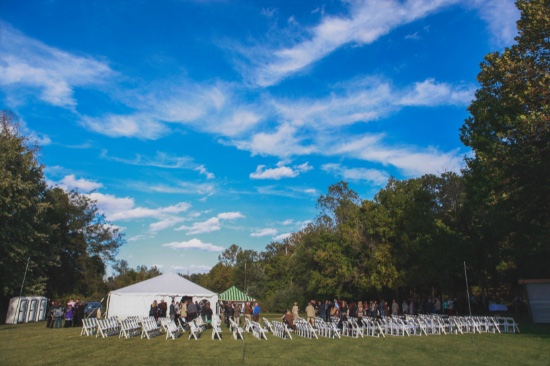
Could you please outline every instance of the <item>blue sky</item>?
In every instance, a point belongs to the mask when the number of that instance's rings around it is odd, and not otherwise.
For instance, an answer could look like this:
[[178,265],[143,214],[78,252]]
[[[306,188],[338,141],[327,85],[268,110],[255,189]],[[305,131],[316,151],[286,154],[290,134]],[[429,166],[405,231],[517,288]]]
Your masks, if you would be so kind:
[[459,169],[469,151],[459,142],[459,131],[477,87],[476,76],[484,55],[512,44],[519,14],[511,0],[305,1],[37,1],[4,0],[0,2],[0,107],[19,113],[27,132],[39,141],[48,183],[90,194],[112,224],[124,229],[127,241],[117,258],[127,260],[131,267],[158,265],[162,271],[206,272],[216,263],[219,252],[234,243],[246,249],[262,250],[269,242],[281,240],[316,218],[315,200],[332,184],[344,179],[363,199],[370,199],[392,176],[401,179]]

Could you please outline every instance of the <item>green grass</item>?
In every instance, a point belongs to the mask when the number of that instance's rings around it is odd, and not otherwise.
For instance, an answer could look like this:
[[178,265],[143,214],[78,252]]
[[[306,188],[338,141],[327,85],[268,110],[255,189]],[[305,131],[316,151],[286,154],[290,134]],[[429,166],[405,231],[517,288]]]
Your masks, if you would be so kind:
[[[520,324],[521,334],[476,334],[410,337],[396,337],[355,339],[351,338],[310,340],[295,336],[293,340],[282,340],[268,334],[268,341],[261,341],[246,333],[244,344],[244,363],[252,365],[343,365],[361,364],[392,365],[464,365],[468,364],[491,365],[550,365],[550,325],[524,325]],[[164,335],[148,340],[137,337],[131,339],[80,337],[80,328],[45,329],[45,322],[25,324],[0,326],[0,365],[69,365],[169,365],[174,364],[197,365],[243,365],[243,343],[235,340],[224,326],[223,341],[211,341],[211,330],[206,331],[198,341],[187,340],[187,334],[176,340],[166,340]]]

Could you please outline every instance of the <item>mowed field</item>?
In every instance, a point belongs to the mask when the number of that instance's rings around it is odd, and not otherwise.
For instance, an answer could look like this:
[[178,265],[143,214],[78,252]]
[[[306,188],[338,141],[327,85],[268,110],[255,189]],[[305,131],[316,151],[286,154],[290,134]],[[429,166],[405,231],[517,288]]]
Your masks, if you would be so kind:
[[[164,334],[151,340],[138,338],[122,339],[111,337],[106,339],[80,336],[80,328],[47,329],[44,322],[25,324],[0,326],[0,365],[207,365],[360,365],[466,365],[470,364],[487,365],[550,365],[550,326],[520,324],[521,334],[495,334],[433,335],[429,336],[373,338],[307,339],[295,336],[293,340],[283,340],[269,334],[267,341],[261,341],[246,333],[244,342],[235,340],[224,326],[223,341],[211,340],[211,331],[207,330],[198,341],[187,339],[188,333],[176,340],[166,340]],[[276,319],[275,315],[271,314],[267,318]]]

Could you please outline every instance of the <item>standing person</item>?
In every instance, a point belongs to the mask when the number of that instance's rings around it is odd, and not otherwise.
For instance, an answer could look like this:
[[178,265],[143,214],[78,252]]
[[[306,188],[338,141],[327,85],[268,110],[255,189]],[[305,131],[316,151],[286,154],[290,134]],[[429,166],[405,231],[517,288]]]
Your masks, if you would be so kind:
[[235,322],[237,325],[241,325],[240,324],[241,309],[241,305],[240,303],[236,303],[234,310],[234,316]]
[[149,316],[151,317],[151,316],[155,318],[156,321],[158,318],[158,307],[157,300],[154,300],[152,304],[151,305],[149,312]]
[[384,306],[384,301],[382,298],[379,302],[378,307],[380,314],[382,317],[386,316],[385,305]]
[[195,305],[192,300],[190,302],[189,300],[187,307],[188,317],[189,317],[188,321],[191,321],[196,318],[195,317],[196,310],[195,309]]
[[253,311],[253,317],[252,317],[255,322],[258,322],[259,320],[260,311],[261,311],[260,307],[258,302],[255,302],[255,305]]
[[54,320],[53,312],[55,307],[55,303],[56,302],[52,301],[48,309],[47,314],[47,322],[46,327],[49,328],[53,328],[55,319]]
[[408,314],[408,305],[406,300],[404,300],[402,304],[402,313],[405,314],[403,315]]
[[299,316],[299,309],[297,305],[297,302],[294,302],[294,306],[292,307],[292,311],[293,321],[296,322]]
[[319,317],[324,320],[325,320],[326,316],[326,304],[321,301],[318,302],[319,313]]
[[314,301],[312,299],[312,302],[308,303],[308,304],[305,310],[307,315],[308,321],[312,326],[314,325],[315,311],[314,305]]
[[332,306],[329,300],[326,300],[325,303],[325,316],[324,320],[326,321],[330,321],[330,317],[332,308]]
[[245,318],[251,321],[252,319],[253,310],[251,305],[250,302],[246,302],[245,307],[244,314],[245,312]]
[[181,321],[181,304],[180,302],[176,302],[175,307],[175,321],[176,325],[183,325]]
[[184,318],[187,322],[189,320],[188,315],[187,301],[185,300],[184,300],[180,303],[181,305],[181,315],[182,321]]
[[172,300],[169,310],[170,319],[173,321],[175,320],[176,316],[175,300]]
[[210,306],[210,304],[211,303],[207,302],[204,307],[204,314],[205,322],[207,323],[211,323],[212,321],[213,312]]
[[398,315],[399,306],[396,300],[397,299],[393,299],[392,306],[392,316],[394,316]]
[[363,303],[362,301],[359,301],[357,307],[357,316],[360,321],[363,317],[363,314],[364,310]]
[[62,321],[64,314],[64,309],[60,302],[58,301],[53,311],[53,318],[55,322],[55,328],[62,328]]
[[65,328],[72,327],[73,317],[73,309],[72,305],[69,304],[65,310],[65,322],[64,326]]
[[440,298],[436,298],[434,306],[434,313],[436,314],[440,314],[441,312],[441,303],[439,299]]
[[415,315],[415,305],[412,299],[409,304],[409,315]]

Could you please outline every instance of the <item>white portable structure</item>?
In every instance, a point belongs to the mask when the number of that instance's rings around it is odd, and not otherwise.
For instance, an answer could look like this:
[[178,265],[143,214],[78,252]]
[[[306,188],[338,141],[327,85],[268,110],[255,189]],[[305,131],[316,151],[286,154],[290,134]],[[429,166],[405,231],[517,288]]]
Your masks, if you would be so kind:
[[198,285],[186,279],[175,273],[167,273],[117,290],[111,291],[108,296],[107,303],[106,316],[111,317],[116,316],[120,319],[124,319],[130,316],[148,316],[151,305],[156,299],[158,303],[162,300],[168,303],[168,308],[173,298],[177,302],[183,297],[188,297],[195,301],[200,302],[204,300],[209,301],[213,308],[219,299],[217,294]]
[[550,279],[534,279],[532,280],[520,280],[519,283],[525,285],[527,292],[530,311],[533,323],[550,323]]
[[10,299],[10,301],[6,318],[6,324],[13,324],[40,321],[45,320],[47,308],[47,299],[44,297],[15,297]]

